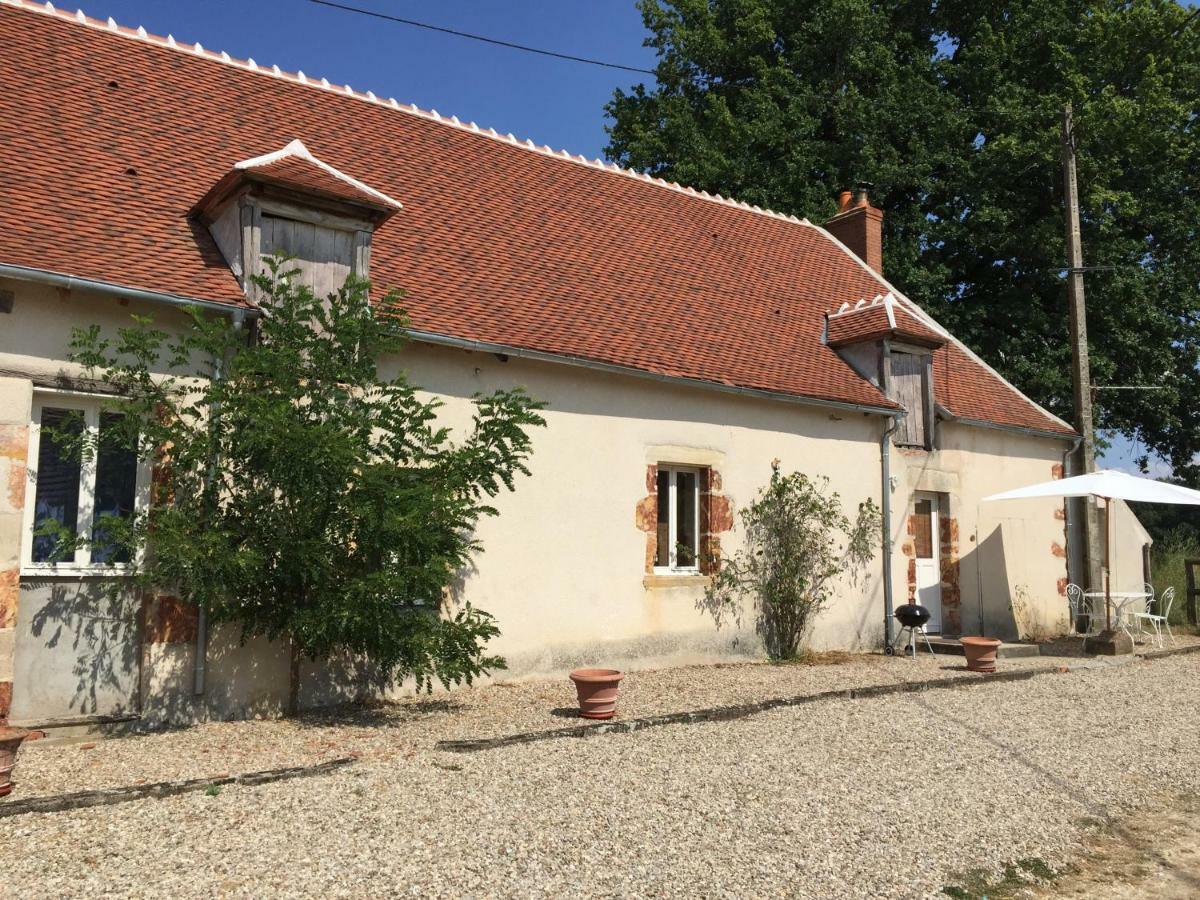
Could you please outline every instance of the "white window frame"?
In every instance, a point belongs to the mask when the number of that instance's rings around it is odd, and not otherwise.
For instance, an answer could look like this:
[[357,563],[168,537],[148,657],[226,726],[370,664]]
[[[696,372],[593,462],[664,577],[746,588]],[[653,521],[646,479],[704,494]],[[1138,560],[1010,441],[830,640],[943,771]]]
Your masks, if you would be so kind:
[[[67,391],[38,390],[34,395],[29,433],[26,488],[21,555],[21,575],[42,576],[59,574],[82,575],[118,575],[129,569],[129,563],[92,563],[91,548],[86,546],[77,548],[73,559],[54,562],[36,562],[32,561],[36,507],[37,469],[40,454],[42,414],[45,408],[76,410],[83,413],[85,430],[98,435],[101,412],[112,408],[112,398]],[[95,457],[82,460],[76,526],[76,534],[90,534],[93,524],[96,472]],[[151,482],[149,465],[139,458],[135,483],[134,514],[139,513],[148,506]]]
[[[700,493],[701,471],[699,467],[658,464],[657,473],[667,472],[669,476],[668,499],[668,556],[671,565],[665,566],[654,565],[654,573],[661,575],[700,574],[701,535],[700,530]],[[693,507],[695,544],[694,553],[695,563],[690,566],[679,566],[677,562],[678,530],[678,506],[677,502],[678,476],[681,473],[694,475],[695,493]]]

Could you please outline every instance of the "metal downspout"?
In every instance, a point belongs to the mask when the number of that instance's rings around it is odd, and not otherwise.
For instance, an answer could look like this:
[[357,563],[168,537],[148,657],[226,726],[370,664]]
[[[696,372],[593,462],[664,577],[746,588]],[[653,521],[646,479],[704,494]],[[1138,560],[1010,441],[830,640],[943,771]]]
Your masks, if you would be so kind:
[[883,571],[884,603],[884,645],[885,649],[892,645],[893,601],[891,535],[891,495],[890,456],[891,437],[897,429],[902,414],[890,416],[890,425],[884,430],[880,440],[881,456],[881,488]]
[[[207,648],[208,642],[207,612],[202,605],[197,612],[197,630],[194,657],[193,692],[196,697],[205,694]],[[245,319],[244,311],[238,310],[232,314],[232,325],[235,330],[241,330]],[[224,373],[224,360],[217,358],[214,362],[214,380],[220,380]],[[215,476],[217,461],[214,457],[210,471],[210,479]],[[214,419],[219,413],[219,407],[214,407],[213,411]]]

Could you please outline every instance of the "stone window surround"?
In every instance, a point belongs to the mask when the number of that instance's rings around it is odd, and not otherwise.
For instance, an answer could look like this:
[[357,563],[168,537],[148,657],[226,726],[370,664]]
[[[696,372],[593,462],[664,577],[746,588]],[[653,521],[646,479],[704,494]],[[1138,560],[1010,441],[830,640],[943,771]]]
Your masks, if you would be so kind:
[[[646,495],[638,502],[635,514],[636,525],[646,536],[643,585],[647,588],[681,588],[706,586],[720,556],[720,534],[731,530],[733,525],[732,502],[723,492],[721,469],[726,457],[721,451],[676,445],[654,445],[646,448]],[[696,570],[665,573],[656,570],[657,546],[657,478],[659,465],[691,468],[699,471],[699,534],[700,556]]]

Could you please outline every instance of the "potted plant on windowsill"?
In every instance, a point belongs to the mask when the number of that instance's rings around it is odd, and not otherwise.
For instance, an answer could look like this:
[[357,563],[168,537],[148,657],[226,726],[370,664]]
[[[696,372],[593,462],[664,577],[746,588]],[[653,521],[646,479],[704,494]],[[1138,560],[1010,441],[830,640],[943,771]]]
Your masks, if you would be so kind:
[[13,789],[11,775],[15,767],[17,755],[21,744],[29,734],[28,730],[0,725],[0,797],[8,795]]

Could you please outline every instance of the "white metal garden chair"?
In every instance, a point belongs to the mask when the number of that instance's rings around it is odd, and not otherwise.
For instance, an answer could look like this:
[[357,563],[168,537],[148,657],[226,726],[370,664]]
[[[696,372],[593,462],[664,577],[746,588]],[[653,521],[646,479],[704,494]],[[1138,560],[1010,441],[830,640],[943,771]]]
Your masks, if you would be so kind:
[[1137,636],[1149,636],[1146,626],[1146,621],[1140,613],[1154,613],[1155,593],[1153,585],[1148,582],[1144,582],[1143,587],[1146,596],[1141,610],[1134,610],[1130,608],[1127,614],[1130,624],[1136,631]]
[[[1080,586],[1072,583],[1067,585],[1067,597],[1069,605],[1070,619],[1069,635],[1087,637],[1098,633],[1097,624],[1098,620],[1084,591]],[[1083,630],[1079,630],[1079,622],[1082,618],[1086,624]]]
[[1176,640],[1170,628],[1169,617],[1175,594],[1175,587],[1166,588],[1157,602],[1151,601],[1155,605],[1156,613],[1150,613],[1150,604],[1147,604],[1147,612],[1135,613],[1131,616],[1140,626],[1144,623],[1149,625],[1154,629],[1157,646],[1163,647],[1162,631],[1164,627],[1174,646],[1176,644]]

